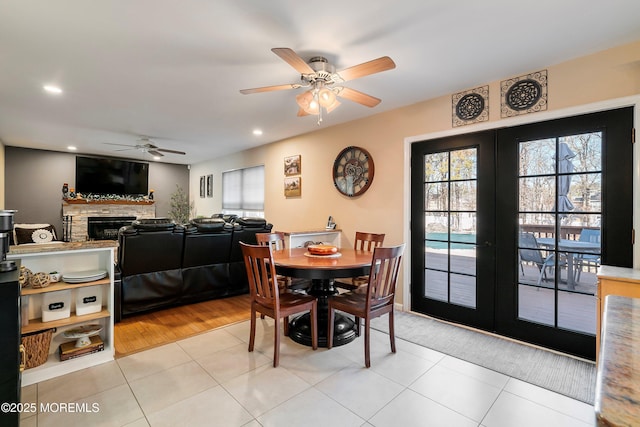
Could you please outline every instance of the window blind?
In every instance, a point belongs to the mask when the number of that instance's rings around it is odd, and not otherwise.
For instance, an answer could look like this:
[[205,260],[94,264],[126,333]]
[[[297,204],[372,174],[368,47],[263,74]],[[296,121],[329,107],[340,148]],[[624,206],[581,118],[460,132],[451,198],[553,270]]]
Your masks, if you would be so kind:
[[226,210],[239,210],[264,211],[264,166],[259,166],[223,172],[222,177],[223,194],[222,195],[222,208]]

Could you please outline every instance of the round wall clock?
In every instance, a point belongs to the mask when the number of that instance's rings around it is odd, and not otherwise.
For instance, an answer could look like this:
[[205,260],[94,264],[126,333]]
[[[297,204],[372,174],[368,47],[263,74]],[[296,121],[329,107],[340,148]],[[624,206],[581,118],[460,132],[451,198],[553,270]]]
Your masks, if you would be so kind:
[[364,193],[370,186],[374,177],[374,165],[373,160],[368,151],[362,148],[353,146],[349,146],[342,150],[335,159],[333,167],[333,179],[336,189],[341,193],[349,197],[358,196]]

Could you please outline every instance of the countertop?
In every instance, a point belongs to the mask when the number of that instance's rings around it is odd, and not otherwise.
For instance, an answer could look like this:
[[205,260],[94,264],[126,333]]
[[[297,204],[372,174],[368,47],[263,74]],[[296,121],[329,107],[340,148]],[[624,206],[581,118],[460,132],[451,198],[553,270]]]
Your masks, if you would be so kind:
[[605,310],[603,319],[602,338],[597,370],[595,407],[597,426],[627,426],[638,425],[640,418],[640,299],[610,295],[605,298]]
[[286,231],[282,232],[287,236],[292,235],[316,234],[320,234],[336,232],[341,232],[341,229],[316,229],[318,230],[300,231]]
[[94,240],[96,241],[73,242],[58,242],[18,245],[10,246],[8,256],[16,255],[37,253],[50,252],[58,252],[85,249],[91,249],[114,248],[118,247],[118,242],[113,240]]
[[598,278],[604,278],[613,279],[621,281],[640,282],[640,269],[637,269],[625,267],[620,267],[604,265],[601,265],[598,270],[597,275]]

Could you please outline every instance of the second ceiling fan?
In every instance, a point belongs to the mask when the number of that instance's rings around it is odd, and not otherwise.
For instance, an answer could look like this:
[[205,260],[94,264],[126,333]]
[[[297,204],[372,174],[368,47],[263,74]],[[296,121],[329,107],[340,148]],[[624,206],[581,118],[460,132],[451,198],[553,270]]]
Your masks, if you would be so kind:
[[334,66],[330,64],[326,58],[319,56],[311,58],[307,63],[290,48],[273,48],[272,51],[301,74],[301,83],[286,84],[239,90],[243,94],[248,94],[300,88],[308,88],[310,89],[296,96],[296,100],[299,106],[298,116],[313,115],[318,115],[318,125],[322,120],[322,107],[329,113],[341,104],[337,98],[341,97],[368,107],[374,107],[380,103],[380,99],[356,90],[339,85],[344,82],[395,68],[395,64],[392,59],[387,56],[382,57],[357,65],[336,72]]
[[181,155],[185,155],[186,152],[169,149],[161,148],[152,143],[151,139],[147,137],[140,137],[135,145],[120,144],[114,143],[106,143],[104,144],[120,146],[129,147],[129,148],[117,150],[115,151],[124,151],[136,149],[149,154],[156,157],[162,157],[165,155],[162,153],[168,153]]

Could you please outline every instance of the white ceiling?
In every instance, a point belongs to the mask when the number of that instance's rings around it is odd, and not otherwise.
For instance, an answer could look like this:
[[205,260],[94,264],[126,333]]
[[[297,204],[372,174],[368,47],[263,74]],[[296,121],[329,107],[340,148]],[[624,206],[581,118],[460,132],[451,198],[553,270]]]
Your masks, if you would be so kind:
[[[347,100],[323,120],[323,128],[482,85],[497,80],[538,70],[567,60],[640,39],[640,0],[539,0],[526,2],[510,0],[402,0],[388,1],[352,0],[312,2],[278,0],[0,0],[0,139],[5,145],[62,151],[74,144],[81,153],[151,159],[140,151],[114,151],[123,147],[108,144],[135,144],[140,136],[150,136],[159,147],[188,152],[186,156],[167,154],[162,162],[191,164],[318,129],[314,116],[298,118],[295,95],[304,89],[242,95],[240,89],[299,82],[300,75],[269,49],[288,46],[306,60],[319,54],[328,58],[338,70],[387,55],[396,62],[396,69],[346,82],[346,86],[383,99],[381,104],[371,109]],[[44,83],[62,86],[64,93],[53,97],[42,90]],[[265,132],[259,138],[251,134],[255,127]]]

